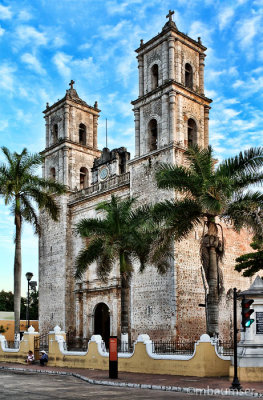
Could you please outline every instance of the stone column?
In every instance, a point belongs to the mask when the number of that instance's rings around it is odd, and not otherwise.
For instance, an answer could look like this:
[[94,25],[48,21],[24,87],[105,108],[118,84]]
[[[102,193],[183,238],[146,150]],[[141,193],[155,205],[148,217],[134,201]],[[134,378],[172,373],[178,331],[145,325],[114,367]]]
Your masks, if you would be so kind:
[[93,146],[96,150],[97,148],[97,138],[98,122],[98,117],[97,115],[93,115]]
[[138,60],[139,78],[139,97],[143,96],[144,92],[144,67],[143,56],[138,56]]
[[210,110],[209,106],[205,106],[204,109],[204,148],[207,148],[209,144],[209,108]]
[[65,139],[69,139],[69,105],[66,104],[64,108],[64,131]]
[[181,78],[181,45],[179,41],[177,40],[176,39],[175,46],[175,78],[177,82],[181,83],[182,79]]
[[46,179],[45,172],[45,158],[42,164],[42,178]]
[[46,125],[45,123],[46,129],[46,148],[48,148],[50,144],[49,136],[50,132],[49,117],[45,117]]
[[204,94],[204,69],[205,65],[204,60],[205,58],[205,54],[201,53],[200,55],[199,53],[199,86],[200,94]]
[[162,44],[162,61],[163,59],[162,66],[162,76],[163,84],[168,78],[168,45],[167,41],[164,41]]
[[140,154],[140,109],[136,109],[134,110],[135,134],[135,157],[138,157]]
[[64,185],[69,186],[69,173],[68,169],[69,171],[68,165],[69,167],[69,150],[68,148],[64,148],[63,151],[63,181]]
[[176,93],[175,91],[171,91],[169,94],[169,142],[176,140]]
[[175,57],[174,59],[175,49],[175,41],[173,37],[171,35],[168,39],[168,44],[169,48],[168,53],[169,51],[169,79],[175,79],[175,67],[174,63]]
[[162,97],[162,131],[161,129],[162,135],[162,145],[165,145],[169,143],[169,97],[168,93],[164,93]]

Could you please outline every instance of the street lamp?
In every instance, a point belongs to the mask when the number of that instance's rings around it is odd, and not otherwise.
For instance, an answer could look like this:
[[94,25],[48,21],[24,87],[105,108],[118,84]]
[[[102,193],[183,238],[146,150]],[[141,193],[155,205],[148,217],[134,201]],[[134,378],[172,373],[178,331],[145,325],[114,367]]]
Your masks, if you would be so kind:
[[33,274],[34,273],[28,272],[27,271],[26,276],[28,283],[28,289],[27,304],[27,328],[29,328],[30,321],[29,318],[29,293],[30,287],[29,289],[30,283],[31,278],[32,280]]

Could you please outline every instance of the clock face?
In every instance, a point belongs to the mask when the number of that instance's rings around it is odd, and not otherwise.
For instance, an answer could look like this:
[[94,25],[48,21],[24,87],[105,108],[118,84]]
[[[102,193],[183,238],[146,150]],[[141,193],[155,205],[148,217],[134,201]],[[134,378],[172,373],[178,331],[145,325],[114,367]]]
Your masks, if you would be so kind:
[[107,167],[104,167],[100,170],[99,175],[101,180],[105,180],[108,176],[109,175],[109,171]]

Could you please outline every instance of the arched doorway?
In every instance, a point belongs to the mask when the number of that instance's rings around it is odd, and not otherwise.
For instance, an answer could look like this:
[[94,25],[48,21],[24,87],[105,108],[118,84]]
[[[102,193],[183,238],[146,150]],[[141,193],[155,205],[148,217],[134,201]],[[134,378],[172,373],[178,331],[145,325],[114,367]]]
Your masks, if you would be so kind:
[[109,343],[110,331],[110,311],[108,306],[104,303],[98,303],[96,307],[94,315],[94,334],[98,334],[102,336],[102,338],[104,341],[107,348],[108,348]]

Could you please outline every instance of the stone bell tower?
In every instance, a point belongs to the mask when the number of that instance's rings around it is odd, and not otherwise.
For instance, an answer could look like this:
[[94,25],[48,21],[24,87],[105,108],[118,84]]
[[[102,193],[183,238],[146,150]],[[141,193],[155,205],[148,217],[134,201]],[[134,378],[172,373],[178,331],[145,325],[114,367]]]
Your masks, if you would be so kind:
[[204,96],[204,63],[206,47],[203,46],[200,38],[196,41],[179,31],[172,19],[173,12],[169,11],[168,20],[159,34],[146,43],[141,40],[140,47],[136,50],[138,54],[139,84],[139,98],[133,102],[135,119],[135,156],[139,157],[148,153],[158,151],[172,143],[177,146],[184,148],[191,144],[197,144],[202,147],[207,147],[209,139],[208,125],[210,104],[211,100]]
[[[161,200],[174,200],[175,192],[157,188],[155,176],[156,167],[161,163],[184,164],[184,151],[190,145],[197,144],[201,147],[208,147],[209,137],[208,126],[209,112],[211,100],[204,96],[204,63],[206,47],[203,46],[200,38],[196,41],[178,30],[172,19],[173,12],[169,11],[168,19],[160,33],[145,43],[141,40],[140,47],[136,50],[137,54],[139,74],[139,97],[133,101],[135,120],[135,158],[129,162],[130,180],[130,189],[131,195],[137,198],[142,204],[155,203]],[[145,329],[152,339],[157,335],[164,338],[173,339],[177,337],[180,327],[178,320],[180,313],[179,295],[181,282],[180,269],[189,271],[189,263],[186,254],[188,250],[188,241],[183,244],[174,244],[174,259],[170,261],[171,266],[165,275],[161,276],[157,273],[155,268],[150,266],[143,275],[134,274],[131,291],[133,300],[132,307],[133,335]],[[190,262],[194,264],[194,257]]]
[[96,101],[94,107],[90,106],[78,96],[77,92],[73,86],[75,82],[71,80],[70,85],[70,89],[66,91],[66,95],[51,106],[48,103],[44,112],[46,124],[46,150],[41,154],[45,157],[44,171],[43,173],[45,177],[55,179],[69,187],[70,190],[81,189],[90,185],[91,181],[91,169],[95,158],[101,156],[97,148],[97,131],[99,112],[98,105]]
[[63,330],[74,324],[74,316],[70,307],[73,303],[74,289],[73,266],[71,260],[71,246],[70,242],[72,233],[71,218],[71,212],[68,206],[70,197],[73,191],[78,191],[91,185],[93,163],[95,158],[99,157],[101,153],[97,148],[97,130],[99,111],[97,101],[94,106],[90,106],[78,96],[77,92],[73,86],[75,81],[70,81],[70,88],[62,99],[50,106],[48,102],[44,113],[46,124],[46,147],[42,154],[44,159],[43,168],[43,176],[47,179],[53,179],[67,186],[68,192],[57,199],[60,210],[58,222],[54,222],[45,213],[41,213],[41,234],[39,242],[39,316],[40,331],[44,332],[58,324]]

